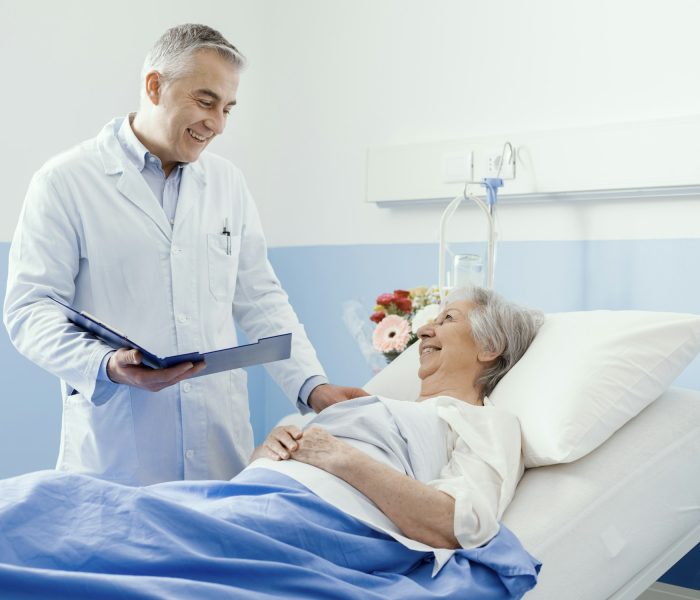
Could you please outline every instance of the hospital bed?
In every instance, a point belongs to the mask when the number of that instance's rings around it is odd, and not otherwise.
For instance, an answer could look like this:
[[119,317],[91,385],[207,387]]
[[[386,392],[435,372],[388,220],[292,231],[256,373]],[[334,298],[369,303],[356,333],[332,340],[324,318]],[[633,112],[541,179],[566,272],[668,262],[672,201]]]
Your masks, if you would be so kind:
[[[502,520],[519,538],[526,549],[543,563],[538,584],[526,597],[535,600],[630,600],[636,598],[686,553],[700,541],[700,479],[697,466],[700,455],[700,392],[677,388],[670,388],[593,452],[573,462],[527,469]],[[363,388],[370,393],[405,400],[413,400],[418,396],[419,382],[417,375],[418,355],[410,349],[369,381]],[[310,416],[291,415],[280,422],[303,424]]]
[[700,541],[700,478],[697,473],[700,454],[700,392],[671,388],[592,453],[572,463],[527,469],[502,520],[516,533],[527,550],[543,562],[537,587],[526,596],[535,600],[551,600],[564,598],[629,600],[636,598],[686,553]]

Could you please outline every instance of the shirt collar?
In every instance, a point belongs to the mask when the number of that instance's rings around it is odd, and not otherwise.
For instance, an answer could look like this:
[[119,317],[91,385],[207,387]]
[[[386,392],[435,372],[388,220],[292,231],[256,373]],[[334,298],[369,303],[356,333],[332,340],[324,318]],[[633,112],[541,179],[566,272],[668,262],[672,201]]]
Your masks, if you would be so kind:
[[[147,162],[151,157],[155,159],[153,162],[162,168],[162,164],[159,158],[150,152],[136,136],[131,126],[131,122],[136,113],[129,113],[123,121],[117,133],[117,139],[131,162],[136,166],[139,171],[143,170]],[[176,168],[178,171],[183,168],[183,163],[179,163]]]
[[139,171],[143,170],[147,159],[151,154],[135,135],[131,126],[131,120],[136,113],[131,113],[125,117],[117,133],[117,138],[122,148],[131,162],[136,166]]

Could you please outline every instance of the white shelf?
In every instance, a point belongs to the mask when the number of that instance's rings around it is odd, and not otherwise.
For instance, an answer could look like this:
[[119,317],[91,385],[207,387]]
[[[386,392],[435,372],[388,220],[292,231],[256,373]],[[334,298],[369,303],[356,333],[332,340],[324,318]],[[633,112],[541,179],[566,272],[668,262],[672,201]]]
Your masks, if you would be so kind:
[[505,181],[505,186],[499,192],[499,202],[547,202],[577,200],[597,201],[700,197],[700,143],[700,115],[657,120],[540,132],[507,134],[448,141],[371,148],[368,152],[367,201],[384,206],[396,206],[446,202],[462,192],[463,183],[445,183],[445,161],[460,154],[473,157],[473,179],[478,181],[487,175],[487,158],[509,141],[518,149],[516,179]]

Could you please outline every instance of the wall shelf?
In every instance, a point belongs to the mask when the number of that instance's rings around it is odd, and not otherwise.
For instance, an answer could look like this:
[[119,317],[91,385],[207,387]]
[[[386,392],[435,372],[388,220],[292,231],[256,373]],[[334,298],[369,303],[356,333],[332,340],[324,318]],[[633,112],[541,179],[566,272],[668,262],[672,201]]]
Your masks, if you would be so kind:
[[465,170],[475,181],[487,176],[487,158],[501,149],[505,141],[510,141],[517,149],[517,177],[507,181],[499,193],[499,203],[515,202],[604,201],[683,198],[700,197],[700,115],[681,117],[589,127],[525,133],[496,135],[458,140],[370,148],[368,152],[367,175],[367,201],[383,206],[400,206],[446,202],[462,192],[463,184],[451,182],[445,175],[445,162],[461,154],[472,157],[473,166]]

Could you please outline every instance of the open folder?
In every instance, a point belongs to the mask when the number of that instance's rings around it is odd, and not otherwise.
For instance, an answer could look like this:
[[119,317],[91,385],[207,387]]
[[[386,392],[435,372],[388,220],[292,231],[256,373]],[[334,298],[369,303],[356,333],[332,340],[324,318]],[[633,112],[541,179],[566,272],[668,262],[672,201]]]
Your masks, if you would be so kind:
[[224,371],[290,358],[292,333],[262,338],[258,342],[204,353],[195,352],[167,357],[160,357],[150,352],[131,340],[123,334],[84,311],[80,312],[58,300],[50,298],[57,304],[68,319],[78,326],[96,336],[115,349],[124,348],[135,348],[143,355],[142,363],[154,369],[170,367],[180,363],[189,361],[194,362],[205,361],[206,367],[192,377],[198,377]]

